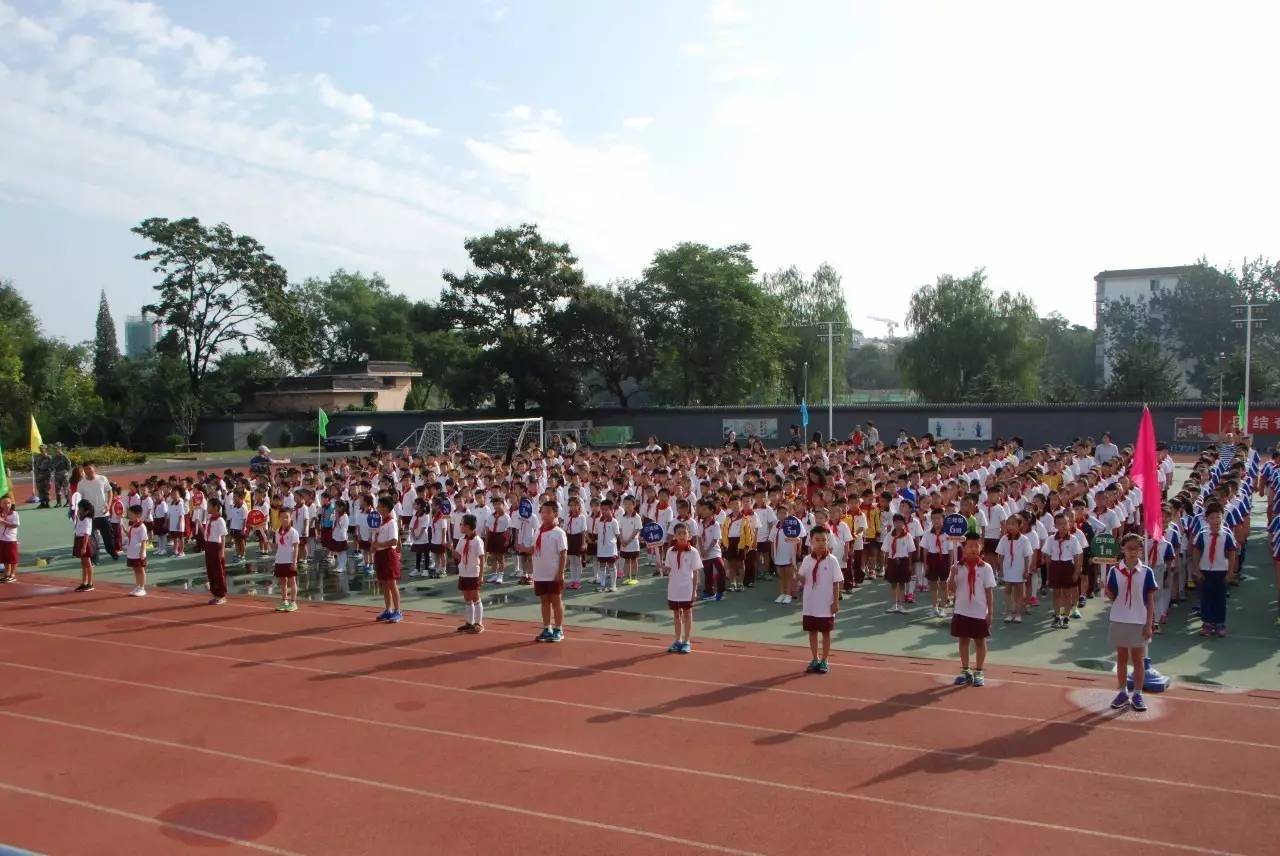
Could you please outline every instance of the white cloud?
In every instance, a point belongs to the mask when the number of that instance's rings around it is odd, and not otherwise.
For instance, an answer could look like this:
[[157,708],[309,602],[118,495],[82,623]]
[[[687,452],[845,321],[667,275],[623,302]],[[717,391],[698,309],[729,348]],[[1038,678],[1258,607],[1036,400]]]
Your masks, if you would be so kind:
[[51,27],[32,18],[20,15],[15,8],[4,2],[0,2],[0,40],[6,32],[11,33],[21,41],[46,46],[56,43],[57,35]]
[[531,107],[527,105],[518,105],[511,108],[505,113],[505,117],[513,120],[526,121],[532,118],[533,111]]
[[706,17],[711,24],[719,26],[739,24],[748,20],[750,16],[740,5],[736,0],[713,0]]
[[377,114],[378,121],[396,130],[424,137],[437,135],[439,130],[419,120],[403,116],[390,112],[382,111]]
[[776,78],[779,71],[778,67],[772,63],[758,62],[745,62],[747,63],[723,64],[714,68],[711,73],[711,80],[716,83],[725,83],[739,81],[768,81]]
[[693,42],[689,43],[681,44],[680,50],[683,54],[690,55],[703,54],[706,50],[706,45],[702,43]]
[[623,124],[626,128],[637,130],[643,130],[649,127],[654,121],[653,117],[649,116],[634,116],[623,119]]
[[332,84],[327,75],[319,74],[312,78],[321,103],[355,121],[366,124],[372,122],[376,114],[373,104],[366,96],[358,93],[345,93]]

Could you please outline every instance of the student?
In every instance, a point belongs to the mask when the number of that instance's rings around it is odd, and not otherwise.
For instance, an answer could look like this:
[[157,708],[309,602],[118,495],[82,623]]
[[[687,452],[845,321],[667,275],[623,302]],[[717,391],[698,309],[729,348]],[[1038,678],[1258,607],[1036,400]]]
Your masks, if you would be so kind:
[[828,660],[831,634],[838,609],[842,579],[840,564],[830,551],[831,534],[824,526],[816,526],[810,532],[810,554],[801,562],[798,573],[803,586],[802,603],[802,629],[808,633],[812,658],[805,672],[825,674],[829,671]]
[[400,594],[398,582],[401,575],[400,537],[398,520],[395,514],[396,500],[387,494],[378,499],[378,509],[382,517],[382,523],[372,535],[372,545],[375,573],[384,598],[384,611],[376,618],[379,622],[398,623],[404,619],[400,609]]
[[1223,507],[1218,501],[1212,501],[1205,506],[1206,524],[1197,535],[1193,544],[1193,565],[1200,591],[1200,615],[1202,623],[1199,633],[1201,637],[1226,637],[1226,608],[1227,586],[1237,575],[1238,550],[1235,539],[1230,530],[1223,525]]
[[1022,535],[1019,515],[1012,515],[1005,520],[1005,534],[998,542],[995,553],[997,565],[1005,588],[1005,604],[1004,623],[1022,623],[1025,609],[1025,585],[1030,578],[1031,564],[1034,552],[1030,539]]
[[[1109,639],[1117,654],[1117,668],[1118,694],[1110,705],[1114,711],[1130,706],[1134,711],[1143,712],[1147,710],[1142,696],[1145,668],[1144,660],[1146,645],[1153,635],[1154,601],[1158,586],[1153,569],[1141,561],[1143,545],[1141,536],[1132,533],[1124,535],[1121,542],[1123,562],[1108,569],[1104,588],[1106,595],[1112,602],[1110,613]],[[1131,700],[1126,689],[1127,661],[1131,661],[1134,692]]]
[[11,496],[0,497],[0,562],[4,567],[4,576],[0,579],[0,583],[14,583],[18,581],[17,569],[19,562],[19,541],[18,532],[20,524],[20,517],[16,510]]
[[796,557],[800,539],[787,536],[783,531],[785,522],[791,516],[791,508],[786,502],[780,502],[777,513],[779,520],[774,529],[771,551],[772,560],[777,576],[779,594],[774,603],[785,605],[792,603],[793,599],[791,592],[795,573]]
[[225,605],[227,592],[227,581],[225,557],[225,542],[229,529],[227,521],[223,516],[223,504],[218,498],[211,498],[206,502],[207,516],[203,524],[202,538],[204,543],[204,562],[211,595],[210,605]]
[[274,610],[278,612],[293,612],[298,609],[295,600],[297,589],[297,570],[300,545],[300,536],[293,524],[292,510],[282,507],[278,514],[279,526],[275,530],[276,553],[274,567],[274,574],[280,587],[282,600]]
[[883,547],[885,558],[885,578],[890,584],[892,601],[885,613],[908,614],[908,609],[903,605],[911,579],[911,558],[916,550],[915,540],[907,530],[905,517],[901,514],[893,514],[892,519],[892,529],[885,533]]
[[536,534],[532,550],[532,571],[534,594],[539,597],[544,630],[535,638],[536,642],[560,642],[564,640],[563,623],[564,608],[563,603],[564,576],[568,552],[567,538],[564,531],[557,524],[557,503],[549,500],[543,502],[539,511],[541,524]]
[[699,552],[703,561],[703,589],[702,600],[722,601],[726,590],[725,567],[721,549],[721,527],[716,518],[716,503],[712,498],[699,501],[700,518],[699,523]]
[[94,538],[93,534],[94,506],[89,501],[80,499],[75,506],[76,514],[73,535],[73,555],[81,559],[82,583],[74,590],[78,592],[94,591],[93,578]]
[[[582,511],[581,500],[575,495],[569,498],[567,504],[568,511],[564,529],[567,539],[569,581],[567,587],[572,590],[580,589],[583,568],[587,551],[587,539],[589,532],[589,518]],[[597,591],[607,591],[607,585],[598,577],[596,583]]]
[[242,490],[237,489],[232,492],[232,505],[226,509],[225,522],[234,550],[233,560],[236,564],[243,562],[245,557],[247,520],[248,509],[244,502],[244,494]]
[[450,519],[444,512],[443,500],[438,498],[434,504],[428,533],[429,541],[428,545],[431,558],[427,574],[428,578],[443,578],[447,576],[450,535]]
[[334,554],[335,570],[336,574],[344,574],[349,558],[349,532],[351,528],[350,524],[349,503],[342,499],[336,499],[334,503],[334,517],[333,540],[331,546]]
[[409,577],[420,577],[428,574],[430,569],[431,525],[427,503],[424,498],[418,498],[413,501],[413,513],[405,530],[414,558],[414,569],[410,572]]
[[955,547],[950,537],[942,532],[945,516],[941,508],[934,508],[930,515],[930,530],[923,538],[925,554],[925,570],[930,592],[933,616],[940,618],[945,617],[945,609],[947,597],[946,590],[947,581],[955,556]]
[[187,528],[188,518],[185,488],[178,486],[171,491],[167,508],[166,532],[168,533],[171,551],[174,555],[180,557],[185,555],[186,540],[189,534]]
[[617,591],[617,570],[618,548],[621,532],[620,522],[614,517],[614,507],[612,501],[606,498],[599,503],[600,515],[594,522],[592,534],[595,541],[595,550],[598,580],[606,591]]
[[[983,540],[976,533],[968,533],[962,549],[962,561],[952,567],[948,583],[948,590],[954,597],[955,603],[951,626],[951,635],[958,640],[961,668],[961,673],[953,680],[954,685],[981,687],[985,684],[984,669],[990,626],[990,619],[994,609],[994,590],[997,584],[994,571],[990,565],[982,560]],[[976,669],[970,670],[970,643],[976,649]]]
[[1075,606],[1075,599],[1079,590],[1078,583],[1082,571],[1083,551],[1080,541],[1071,530],[1070,512],[1059,511],[1053,518],[1055,531],[1042,548],[1048,563],[1048,581],[1053,593],[1053,629],[1067,629],[1069,625],[1069,615]]
[[697,549],[690,544],[690,528],[685,523],[675,523],[672,529],[672,544],[666,555],[668,608],[673,611],[674,640],[667,650],[671,653],[691,654],[691,636],[693,617],[693,601],[695,596],[697,575],[702,565],[702,559]]
[[491,581],[498,586],[505,583],[506,556],[511,546],[511,519],[507,512],[504,500],[500,497],[494,497],[492,501],[492,512],[487,518],[485,524],[486,533],[485,537],[487,562],[493,574]]
[[477,634],[483,632],[483,605],[480,599],[481,575],[484,564],[485,547],[482,539],[477,536],[477,520],[475,514],[464,514],[461,523],[462,536],[456,543],[453,550],[459,571],[458,588],[462,595],[466,617],[465,623],[458,628],[458,632]]
[[722,531],[721,546],[726,560],[729,578],[728,591],[745,591],[746,562],[747,556],[754,553],[756,540],[756,516],[745,508],[746,501],[735,496],[731,501],[731,513],[726,521]]
[[643,520],[637,512],[636,501],[634,495],[628,494],[623,498],[623,513],[619,520],[619,555],[623,567],[624,585],[633,586],[638,584],[638,568],[640,552],[639,534],[643,526]]

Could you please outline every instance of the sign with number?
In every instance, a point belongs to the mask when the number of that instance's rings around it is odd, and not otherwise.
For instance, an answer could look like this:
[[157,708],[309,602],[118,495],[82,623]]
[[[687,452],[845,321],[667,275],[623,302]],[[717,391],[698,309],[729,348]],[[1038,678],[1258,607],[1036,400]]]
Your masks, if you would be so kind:
[[258,527],[264,525],[266,521],[266,516],[260,509],[252,509],[247,516],[247,522],[250,527]]
[[943,525],[943,533],[949,536],[962,538],[966,535],[968,528],[968,520],[964,515],[956,514],[949,514],[944,518]]
[[785,536],[789,538],[797,538],[801,536],[803,529],[801,521],[794,516],[790,516],[785,519],[781,525],[782,531]]
[[440,505],[441,513],[448,515],[452,513],[452,507],[450,501],[447,499],[440,499]]
[[204,493],[198,490],[197,490],[192,493],[191,502],[193,506],[197,506],[202,505],[205,499]]
[[1094,559],[1114,560],[1118,558],[1119,554],[1119,549],[1115,537],[1109,534],[1102,534],[1095,537],[1092,543],[1092,554]]
[[533,515],[533,504],[527,496],[520,499],[518,506],[518,514],[523,519],[530,519]]
[[334,524],[334,520],[335,514],[332,506],[328,506],[322,510],[321,519],[321,528],[332,528]]
[[367,523],[370,529],[374,529],[375,530],[381,526],[383,522],[382,515],[377,511],[370,511],[367,516]]
[[651,545],[656,544],[662,541],[664,537],[663,527],[654,521],[643,525],[640,535],[643,542],[647,545]]
[[118,517],[123,516],[125,509],[123,502],[119,499],[114,499],[111,509],[113,514]]

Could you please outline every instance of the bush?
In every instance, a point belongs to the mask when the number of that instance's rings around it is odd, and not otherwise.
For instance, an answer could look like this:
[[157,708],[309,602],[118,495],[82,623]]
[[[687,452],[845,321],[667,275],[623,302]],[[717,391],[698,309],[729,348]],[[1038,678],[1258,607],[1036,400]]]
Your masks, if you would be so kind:
[[172,451],[177,452],[180,446],[185,443],[185,439],[182,435],[176,434],[171,434],[166,436],[165,440],[167,445]]
[[252,431],[248,433],[246,438],[247,446],[250,450],[255,450],[263,444],[264,440],[262,433],[256,431]]
[[286,427],[280,430],[278,443],[280,447],[288,447],[293,445],[293,436],[291,430]]
[[[148,457],[144,454],[125,449],[119,446],[112,445],[97,447],[75,447],[65,450],[74,465],[80,465],[86,460],[91,460],[100,466],[108,466],[145,463]],[[8,449],[3,452],[6,466],[11,473],[31,470],[31,453],[25,449]]]

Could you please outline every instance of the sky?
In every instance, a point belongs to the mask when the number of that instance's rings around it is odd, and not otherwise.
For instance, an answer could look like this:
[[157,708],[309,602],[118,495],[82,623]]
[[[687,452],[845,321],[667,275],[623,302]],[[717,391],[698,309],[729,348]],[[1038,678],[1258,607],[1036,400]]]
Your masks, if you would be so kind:
[[882,2],[703,0],[416,0],[140,3],[129,0],[0,0],[0,272],[32,302],[47,332],[75,342],[92,338],[99,291],[105,289],[118,324],[148,301],[157,277],[133,256],[145,248],[128,228],[150,216],[221,221],[260,240],[297,281],[341,268],[384,273],[394,289],[417,299],[438,297],[442,271],[465,269],[464,238],[523,222],[537,222],[547,238],[570,243],[591,283],[639,276],[655,252],[683,241],[749,245],[761,271],[829,262],[841,273],[854,325],[872,336],[886,332],[881,318],[902,320],[912,291],[942,275],[986,269],[993,288],[1027,293],[1041,310],[1093,325],[1093,276],[1100,270],[1280,256],[1279,64],[1275,62],[1280,3],[1263,2]]

